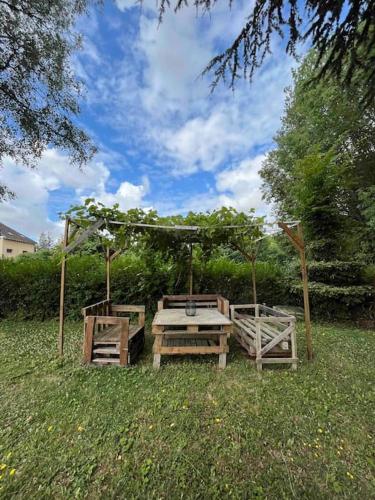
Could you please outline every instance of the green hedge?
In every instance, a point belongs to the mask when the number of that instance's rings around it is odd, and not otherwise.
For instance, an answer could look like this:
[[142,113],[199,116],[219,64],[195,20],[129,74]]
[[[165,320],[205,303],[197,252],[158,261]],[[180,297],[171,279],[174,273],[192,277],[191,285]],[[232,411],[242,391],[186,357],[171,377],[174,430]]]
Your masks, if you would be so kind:
[[[374,287],[364,285],[350,286],[338,286],[309,281],[309,293],[312,315],[319,318],[350,320],[375,318],[375,314],[374,299],[375,301]],[[301,306],[303,305],[302,290],[302,284],[298,282],[291,285],[290,290],[291,297],[294,297],[294,302]]]
[[309,263],[308,268],[310,282],[319,282],[331,285],[342,286],[359,285],[363,283],[365,266],[359,262],[332,261],[328,262],[325,261],[319,262],[314,261]]
[[[196,267],[195,283],[198,291],[202,293],[208,293],[214,290],[226,297],[233,303],[249,303],[253,302],[252,293],[251,266],[246,263],[238,263],[222,258],[210,261],[205,265],[201,264]],[[274,264],[256,262],[256,269],[257,295],[257,301],[271,305],[279,304],[287,302],[288,298],[288,278],[282,273],[282,268]]]
[[[40,253],[33,256],[22,256],[16,260],[0,260],[0,317],[15,316],[26,319],[43,319],[57,317],[59,304],[60,264],[58,257]],[[115,303],[144,304],[150,312],[155,311],[157,301],[163,294],[186,293],[187,273],[186,266],[179,267],[158,257],[151,260],[132,254],[120,256],[113,264],[111,276],[112,299]],[[252,302],[251,270],[249,264],[232,261],[225,256],[205,262],[197,261],[194,266],[194,293],[221,293],[233,303],[247,303]],[[312,314],[324,318],[337,318],[344,319],[373,317],[374,312],[374,288],[370,286],[351,286],[347,287],[311,282],[310,287]],[[95,255],[76,255],[68,258],[67,269],[66,298],[65,302],[67,316],[71,318],[80,318],[81,307],[104,299],[106,294],[105,285],[105,265],[102,257]],[[274,305],[279,304],[302,305],[301,283],[293,282],[285,269],[277,265],[259,262],[256,266],[258,302]]]
[[[0,313],[1,317],[16,315],[24,319],[32,318],[44,319],[58,316],[60,276],[60,263],[57,257],[31,257],[25,256],[15,260],[0,260]],[[123,255],[113,262],[111,273],[111,282],[112,298],[115,303],[145,304],[149,310],[155,311],[157,300],[164,294],[186,293],[187,273],[186,266],[180,267],[158,259],[147,261],[135,255]],[[105,284],[105,266],[102,258],[94,255],[71,256],[67,263],[67,274],[65,303],[67,317],[80,318],[80,310],[84,306],[104,299],[106,293]],[[221,293],[233,302],[243,303],[251,300],[250,266],[222,258],[210,261],[206,264],[197,263],[194,268],[194,293]],[[259,301],[271,304],[285,302],[287,294],[287,288],[280,269],[273,265],[261,263],[257,264],[257,286]]]

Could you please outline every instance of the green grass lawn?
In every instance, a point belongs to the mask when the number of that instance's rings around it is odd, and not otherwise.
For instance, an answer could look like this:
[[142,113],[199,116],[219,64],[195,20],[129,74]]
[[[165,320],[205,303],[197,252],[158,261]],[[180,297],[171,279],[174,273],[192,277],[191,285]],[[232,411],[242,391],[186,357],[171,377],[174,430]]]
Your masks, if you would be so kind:
[[109,498],[113,497],[134,498],[356,498],[367,499],[375,497],[375,471],[374,442],[375,413],[374,382],[375,333],[348,326],[314,325],[315,362],[308,364],[305,359],[303,329],[298,334],[300,361],[298,372],[268,367],[260,375],[232,339],[226,371],[217,370],[217,356],[193,358],[169,358],[158,373],[152,370],[151,339],[148,335],[145,353],[137,365],[126,370],[117,367],[87,368],[80,364],[82,323],[68,323],[66,331],[66,358],[61,362],[56,355],[57,322],[21,322],[3,321],[0,326],[0,497],[5,498]]

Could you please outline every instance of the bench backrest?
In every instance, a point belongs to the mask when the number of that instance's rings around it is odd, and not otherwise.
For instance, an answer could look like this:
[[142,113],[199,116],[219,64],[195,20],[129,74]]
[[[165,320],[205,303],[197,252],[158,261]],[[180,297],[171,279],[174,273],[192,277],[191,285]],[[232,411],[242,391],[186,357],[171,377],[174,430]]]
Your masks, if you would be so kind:
[[249,316],[257,318],[262,318],[260,319],[266,321],[269,317],[271,322],[273,317],[280,322],[284,322],[288,320],[295,321],[295,317],[291,315],[265,305],[259,304],[242,304],[238,305],[230,305],[231,319],[240,319],[244,317]]
[[135,315],[138,316],[137,324],[144,326],[145,320],[145,306],[141,305],[118,305],[112,304],[110,300],[105,300],[94,304],[90,305],[82,309],[82,313],[84,317],[84,319],[89,316],[94,316],[99,317],[104,316],[119,317],[124,316],[128,317],[132,320]]
[[110,300],[104,300],[97,303],[89,305],[82,309],[81,311],[84,318],[88,316],[106,316],[110,315],[110,310],[111,304]]
[[197,308],[214,308],[218,310],[224,315],[229,316],[229,301],[220,295],[216,294],[195,294],[191,295],[164,295],[158,302],[158,310],[173,308],[185,308],[187,301],[194,301]]

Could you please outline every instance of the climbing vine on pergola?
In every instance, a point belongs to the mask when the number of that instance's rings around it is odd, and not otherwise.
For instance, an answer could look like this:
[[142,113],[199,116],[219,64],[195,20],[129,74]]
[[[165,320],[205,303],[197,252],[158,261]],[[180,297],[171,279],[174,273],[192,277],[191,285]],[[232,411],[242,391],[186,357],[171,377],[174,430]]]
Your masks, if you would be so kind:
[[[110,300],[110,264],[118,255],[135,246],[142,246],[150,251],[161,252],[167,257],[189,260],[189,293],[192,294],[192,245],[199,245],[204,255],[208,257],[215,248],[226,245],[236,250],[251,264],[252,274],[252,293],[255,304],[257,300],[255,266],[256,256],[260,241],[269,235],[267,228],[276,228],[284,232],[300,255],[303,286],[308,359],[313,359],[305,250],[301,226],[297,221],[266,223],[263,217],[254,217],[254,210],[246,214],[227,207],[204,213],[189,213],[185,216],[180,215],[165,217],[159,216],[156,211],[144,211],[140,209],[132,209],[125,212],[120,211],[118,205],[108,208],[92,199],[87,199],[84,205],[72,207],[64,216],[65,220],[61,280],[60,307],[59,352],[63,355],[64,329],[64,298],[67,255],[76,249],[90,237],[98,237],[105,252],[106,270],[107,299]],[[296,227],[297,231],[292,230]]]

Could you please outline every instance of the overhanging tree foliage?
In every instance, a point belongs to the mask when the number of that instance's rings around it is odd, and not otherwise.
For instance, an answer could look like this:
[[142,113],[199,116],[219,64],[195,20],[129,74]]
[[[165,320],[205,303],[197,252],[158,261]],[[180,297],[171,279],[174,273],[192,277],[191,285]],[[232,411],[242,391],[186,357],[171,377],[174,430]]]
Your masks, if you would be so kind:
[[[74,121],[74,116],[79,113],[78,99],[82,89],[74,75],[71,65],[71,55],[80,47],[80,38],[74,28],[78,17],[86,12],[90,0],[0,0],[0,163],[7,156],[20,163],[33,166],[35,161],[50,144],[67,152],[72,162],[80,166],[91,158],[95,149],[85,132],[78,127]],[[11,194],[5,186],[0,186],[0,199]]]
[[[258,0],[250,2],[249,13],[245,23],[238,35],[229,47],[210,61],[204,72],[213,72],[213,88],[222,80],[228,81],[231,88],[235,87],[236,80],[242,76],[251,80],[256,69],[261,66],[266,55],[271,52],[272,37],[275,35],[285,39],[285,51],[295,56],[298,45],[309,41],[317,51],[319,70],[318,77],[333,76],[346,84],[358,79],[367,82],[366,100],[371,101],[375,95],[375,2],[366,0],[331,0],[327,1],[307,0],[300,2],[296,0]],[[198,10],[204,12],[213,10],[218,3],[214,0],[194,0],[193,4]],[[162,19],[166,9],[171,6],[171,0],[160,0],[160,21]],[[189,1],[177,0],[174,6],[176,12],[187,5]],[[233,0],[229,0],[229,8],[234,5]]]

